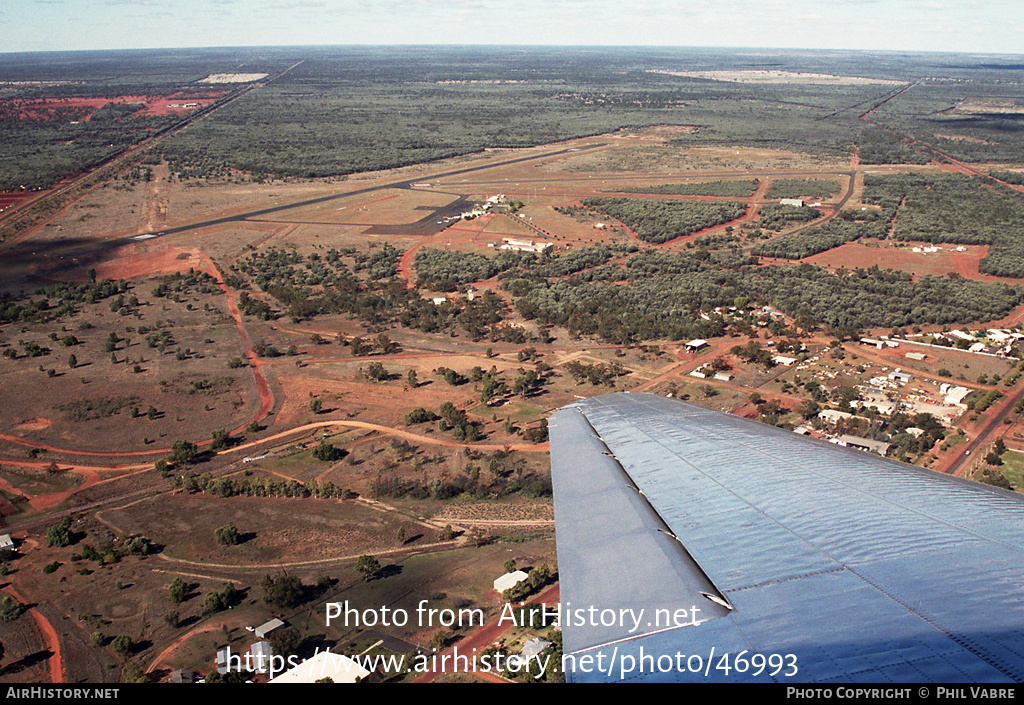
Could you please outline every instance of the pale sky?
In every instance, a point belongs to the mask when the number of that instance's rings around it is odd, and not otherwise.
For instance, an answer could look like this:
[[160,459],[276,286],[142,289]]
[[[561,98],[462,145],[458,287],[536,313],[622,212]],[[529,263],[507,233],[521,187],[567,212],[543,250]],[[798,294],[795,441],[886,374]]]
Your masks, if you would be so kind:
[[615,45],[694,46],[935,51],[1005,54],[1024,54],[1024,0],[643,0],[637,3],[630,0],[0,0],[0,52],[225,46],[383,44]]

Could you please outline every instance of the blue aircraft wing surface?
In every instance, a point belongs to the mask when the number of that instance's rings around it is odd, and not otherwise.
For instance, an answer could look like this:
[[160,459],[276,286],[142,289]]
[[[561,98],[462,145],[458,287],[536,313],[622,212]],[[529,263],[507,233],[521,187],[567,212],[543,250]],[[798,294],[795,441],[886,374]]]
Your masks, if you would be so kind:
[[571,681],[592,681],[967,682],[1024,682],[1024,496],[915,467],[673,399],[646,394],[619,393],[588,399],[560,409],[550,421],[552,474],[563,619],[563,645]]

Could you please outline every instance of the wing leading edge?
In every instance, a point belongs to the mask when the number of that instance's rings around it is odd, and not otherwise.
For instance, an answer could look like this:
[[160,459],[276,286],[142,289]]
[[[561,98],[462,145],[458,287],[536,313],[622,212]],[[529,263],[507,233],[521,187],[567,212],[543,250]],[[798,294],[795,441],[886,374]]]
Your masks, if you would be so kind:
[[556,412],[550,423],[552,470],[567,676],[571,681],[991,682],[1024,682],[1024,497],[881,458],[690,404],[647,394],[614,394],[574,403]]

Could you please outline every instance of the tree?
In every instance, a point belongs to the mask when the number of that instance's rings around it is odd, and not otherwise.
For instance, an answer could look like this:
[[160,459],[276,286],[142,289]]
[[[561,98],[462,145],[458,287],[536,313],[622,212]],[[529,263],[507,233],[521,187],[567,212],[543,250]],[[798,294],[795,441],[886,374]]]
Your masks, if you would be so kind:
[[368,582],[374,579],[379,573],[382,567],[378,560],[374,557],[369,555],[362,555],[357,559],[356,570],[363,576],[364,580]]
[[169,458],[170,462],[178,467],[186,466],[192,463],[198,454],[198,447],[190,441],[179,440],[172,443],[172,452]]
[[26,611],[27,607],[8,595],[4,595],[0,601],[0,621],[7,622],[13,621]]
[[820,406],[813,400],[805,400],[798,406],[797,410],[805,420],[809,420],[817,416],[820,412]]
[[365,373],[368,378],[374,381],[386,381],[390,375],[382,363],[374,361],[368,365]]
[[234,441],[227,430],[223,429],[217,429],[212,432],[212,441],[210,446],[212,450],[219,450],[227,448],[233,445]]
[[264,601],[268,604],[287,609],[295,607],[301,604],[306,600],[307,588],[299,578],[285,574],[274,576],[267,574],[262,578],[261,585],[264,595]]
[[240,535],[236,526],[232,524],[219,527],[215,531],[215,537],[217,542],[222,545],[237,545],[240,541]]
[[295,652],[301,645],[303,641],[301,633],[294,627],[289,626],[275,630],[268,638],[272,645],[275,654],[290,654]]
[[126,683],[146,683],[147,677],[140,665],[133,661],[130,661],[125,664],[122,669],[122,680]]
[[318,399],[312,399],[309,403],[309,407],[313,414],[317,414],[321,413],[322,409],[322,400]]
[[417,373],[415,369],[409,369],[407,376],[407,381],[408,385],[412,388],[417,388],[419,385]]
[[174,604],[179,604],[185,601],[189,592],[189,586],[177,576],[172,581],[168,589],[168,594],[170,601]]
[[71,354],[68,359],[68,365],[70,369],[75,369],[78,364],[77,357],[73,354]]
[[345,451],[334,446],[326,441],[326,439],[321,439],[320,443],[316,446],[312,452],[313,457],[324,462],[330,462],[338,460],[344,457]]
[[503,568],[506,573],[511,573],[517,570],[517,563],[515,559],[511,558],[504,563]]
[[110,641],[110,645],[115,654],[122,658],[126,658],[131,655],[134,649],[134,645],[131,638],[125,635],[120,635],[115,637]]
[[70,528],[72,522],[70,516],[65,516],[59,523],[49,527],[47,531],[47,545],[54,547],[63,547],[71,545],[73,537]]
[[203,610],[204,614],[210,614],[228,609],[236,605],[241,600],[242,594],[236,589],[232,583],[228,582],[224,586],[220,591],[209,593],[204,600]]

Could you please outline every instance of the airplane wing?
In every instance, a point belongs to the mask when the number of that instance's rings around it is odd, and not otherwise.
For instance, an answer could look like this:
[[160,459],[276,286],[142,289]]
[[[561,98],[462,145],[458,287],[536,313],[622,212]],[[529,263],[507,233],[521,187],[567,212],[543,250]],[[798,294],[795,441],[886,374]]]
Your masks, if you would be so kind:
[[573,682],[647,681],[880,682],[1024,682],[1024,496],[890,460],[676,400],[645,394],[619,393],[573,403],[555,413],[549,424],[566,677]]

